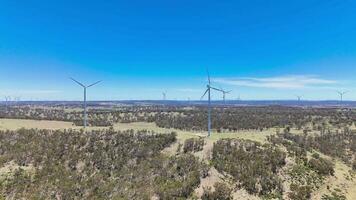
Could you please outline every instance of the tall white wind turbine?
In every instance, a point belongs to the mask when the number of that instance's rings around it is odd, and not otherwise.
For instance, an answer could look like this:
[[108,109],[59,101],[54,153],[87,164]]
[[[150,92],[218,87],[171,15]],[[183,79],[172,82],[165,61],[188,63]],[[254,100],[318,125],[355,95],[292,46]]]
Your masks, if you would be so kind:
[[210,75],[209,76],[209,71],[207,71],[208,79],[207,89],[206,90],[201,98],[202,100],[207,93],[208,95],[208,137],[210,137],[211,133],[211,90],[215,90],[221,92],[223,92],[223,90],[219,89],[216,88],[211,86]]
[[92,84],[88,85],[87,86],[81,83],[73,78],[69,78],[78,84],[79,85],[83,87],[84,91],[84,106],[83,104],[84,109],[83,124],[84,128],[86,128],[87,124],[87,109],[86,92],[87,88],[91,87],[101,82],[102,81],[98,81]]

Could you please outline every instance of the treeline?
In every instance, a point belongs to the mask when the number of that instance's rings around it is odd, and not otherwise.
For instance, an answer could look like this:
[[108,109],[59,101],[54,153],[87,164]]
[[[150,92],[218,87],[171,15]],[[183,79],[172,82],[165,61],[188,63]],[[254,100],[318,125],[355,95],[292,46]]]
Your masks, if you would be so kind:
[[[23,119],[41,120],[60,121],[72,122],[75,126],[83,126],[83,112],[79,111],[66,111],[65,109],[55,108],[47,107],[49,108],[41,108],[26,106],[18,106],[16,107],[12,107],[0,109],[0,118]],[[87,120],[89,126],[95,126],[106,127],[111,126],[118,120],[113,117],[110,112],[98,110],[89,110],[88,113],[88,122]]]
[[[261,130],[273,127],[291,127],[301,129],[307,125],[316,130],[326,129],[327,125],[340,128],[347,127],[353,125],[356,120],[356,112],[353,110],[344,110],[333,108],[305,108],[274,106],[266,106],[264,107],[231,107],[227,108],[221,107],[215,107],[212,112],[212,128],[218,131],[226,131],[235,132],[241,130]],[[88,122],[90,126],[112,126],[116,123],[145,122],[155,122],[159,127],[170,128],[193,131],[195,130],[200,131],[206,130],[207,113],[205,107],[189,107],[189,108],[169,106],[131,106],[127,107],[122,107],[111,109],[92,108],[88,110]],[[34,119],[45,120],[55,120],[72,122],[79,126],[83,125],[83,116],[82,111],[73,109],[69,110],[64,109],[47,107],[43,108],[24,106],[10,107],[6,109],[0,109],[0,118]]]
[[165,134],[157,134],[153,132],[145,131],[134,132],[133,130],[123,131],[106,130],[86,132],[73,130],[55,131],[31,129],[23,129],[16,131],[0,131],[0,168],[14,167],[15,171],[11,174],[0,180],[0,197],[12,199],[149,199],[155,196],[162,199],[187,199],[200,182],[200,177],[207,175],[207,166],[191,154],[180,154],[169,157],[161,154],[161,150],[175,142],[176,138],[175,133]]
[[[299,129],[301,129],[307,125],[311,125],[314,130],[324,129],[327,124],[331,124],[338,127],[351,126],[356,119],[356,112],[352,110],[343,110],[328,108],[300,108],[276,106],[269,106],[265,107],[244,107],[222,108],[214,108],[212,112],[212,128],[218,131],[229,131],[234,132],[240,130],[261,130],[273,127],[293,127]],[[186,110],[178,112],[164,113],[162,112],[157,114],[154,120],[158,126],[166,128],[173,128],[185,130],[206,130],[207,113],[205,108],[198,108],[191,110]]]

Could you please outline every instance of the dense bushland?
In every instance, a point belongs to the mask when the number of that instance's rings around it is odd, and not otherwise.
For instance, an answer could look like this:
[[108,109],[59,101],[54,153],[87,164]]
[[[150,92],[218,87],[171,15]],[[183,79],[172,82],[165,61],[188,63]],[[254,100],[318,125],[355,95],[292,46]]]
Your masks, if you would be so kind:
[[17,166],[15,172],[0,181],[0,194],[8,198],[19,199],[23,198],[30,199],[121,199],[148,199],[155,195],[164,198],[186,198],[200,182],[200,178],[207,170],[205,165],[192,155],[188,154],[178,155],[170,157],[162,155],[160,151],[176,140],[175,133],[165,134],[157,134],[145,131],[136,132],[132,131],[117,132],[112,130],[101,131],[81,132],[72,130],[54,131],[30,129],[32,130],[21,129],[17,131],[0,131],[0,168],[13,165]]
[[234,139],[222,139],[215,143],[213,149],[213,157],[212,161],[215,168],[221,172],[230,174],[234,179],[240,183],[241,187],[245,188],[250,194],[257,194],[261,196],[269,196],[280,197],[283,191],[281,181],[278,175],[279,170],[285,165],[286,154],[277,148],[270,145],[262,145],[257,142]]
[[183,150],[184,153],[191,152],[195,152],[202,151],[203,149],[204,143],[205,145],[204,138],[188,138],[190,139],[186,139],[184,143]]
[[[212,114],[212,127],[218,131],[224,130],[234,132],[240,130],[261,130],[273,127],[294,127],[300,129],[307,125],[311,125],[316,130],[325,130],[328,124],[337,127],[343,127],[352,125],[356,119],[356,112],[353,110],[342,110],[334,108],[300,108],[294,107],[272,106],[252,107],[214,107]],[[187,108],[178,106],[129,106],[112,109],[92,108],[88,109],[88,123],[92,126],[111,126],[115,123],[119,122],[123,123],[136,122],[155,122],[159,127],[180,129],[185,130],[206,130],[207,111],[205,107],[191,107]],[[70,121],[78,125],[82,125],[82,111],[78,110],[79,106],[68,110],[60,107],[42,107],[16,106],[5,109],[0,109],[0,118],[8,118],[31,119]]]
[[[325,132],[321,131],[320,134],[312,135],[305,134],[301,135],[293,134],[288,131],[284,131],[284,133],[277,135],[281,138],[293,142],[293,144],[289,144],[289,146],[293,146],[302,150],[303,151],[309,151],[316,150],[320,152],[329,156],[342,159],[345,163],[351,164],[353,156],[356,152],[356,132],[352,131],[348,128],[344,128],[343,132],[333,132],[329,131]],[[283,143],[288,145],[288,142]]]

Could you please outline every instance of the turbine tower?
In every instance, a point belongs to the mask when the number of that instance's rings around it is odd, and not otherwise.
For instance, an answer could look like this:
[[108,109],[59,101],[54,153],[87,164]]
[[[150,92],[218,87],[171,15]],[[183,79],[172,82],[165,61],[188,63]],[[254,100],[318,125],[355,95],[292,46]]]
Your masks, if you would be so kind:
[[339,93],[340,98],[340,102],[344,101],[343,100],[343,96],[347,93],[349,92],[347,91],[337,91],[338,95]]
[[211,83],[210,78],[209,71],[207,71],[208,79],[208,84],[206,85],[207,89],[206,90],[201,98],[202,100],[207,93],[208,93],[208,137],[210,137],[211,133],[211,90],[215,90],[221,92],[222,92],[224,91],[211,86]]
[[92,84],[88,85],[87,86],[81,83],[73,78],[69,78],[75,82],[79,85],[83,87],[84,91],[84,114],[83,125],[85,129],[87,125],[87,107],[86,96],[86,92],[87,88],[91,87],[101,82],[102,81],[98,81]]

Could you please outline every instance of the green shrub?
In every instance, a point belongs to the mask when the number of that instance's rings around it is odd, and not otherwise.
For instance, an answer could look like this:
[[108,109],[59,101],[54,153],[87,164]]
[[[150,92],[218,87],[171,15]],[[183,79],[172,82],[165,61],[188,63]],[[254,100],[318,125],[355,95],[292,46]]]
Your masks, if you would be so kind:
[[190,139],[186,139],[184,143],[183,150],[184,153],[191,152],[195,152],[202,151],[204,146],[204,139],[202,138],[188,138]]
[[310,186],[306,185],[300,186],[295,184],[291,184],[290,187],[291,191],[288,196],[289,196],[290,199],[295,200],[303,200],[310,199],[311,197],[312,188]]
[[334,168],[333,170],[334,165],[331,161],[321,158],[316,159],[314,158],[313,158],[309,160],[308,165],[319,174],[323,176],[334,175]]
[[318,159],[320,158],[320,155],[317,153],[313,153],[312,156],[313,158]]
[[203,200],[232,200],[232,189],[228,187],[225,183],[216,182],[214,185],[215,190],[213,191],[212,192],[211,188],[204,188],[204,192],[201,198]]

